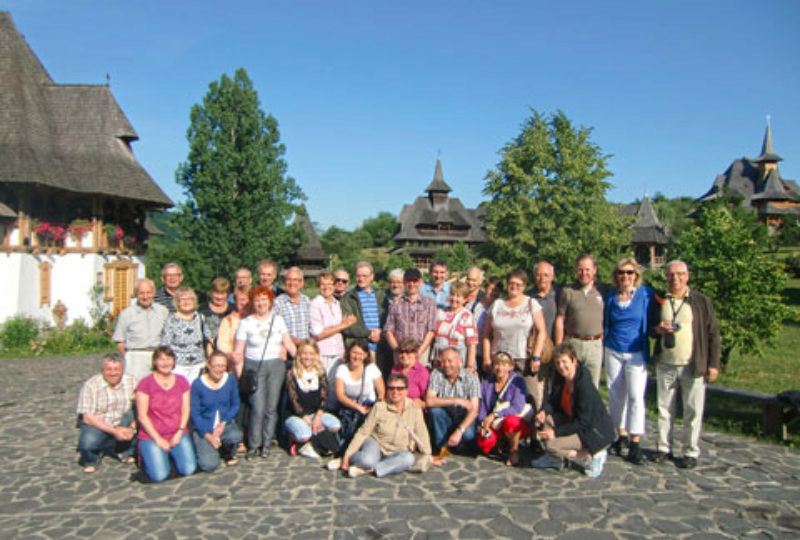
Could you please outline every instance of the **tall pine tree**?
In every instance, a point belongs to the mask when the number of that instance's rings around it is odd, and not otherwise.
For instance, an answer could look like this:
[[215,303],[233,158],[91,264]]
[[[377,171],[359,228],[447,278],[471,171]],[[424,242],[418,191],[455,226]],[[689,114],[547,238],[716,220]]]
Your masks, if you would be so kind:
[[237,266],[252,268],[263,258],[272,258],[279,263],[284,262],[298,245],[300,231],[287,223],[304,195],[294,179],[287,175],[287,165],[283,158],[285,147],[280,141],[277,119],[261,110],[257,93],[245,70],[240,67],[231,79],[226,75],[211,83],[202,103],[193,106],[190,114],[191,124],[187,132],[190,149],[187,161],[178,167],[176,178],[187,198],[180,206],[173,219],[179,235],[178,245],[172,250],[173,257],[183,264],[187,283],[202,290],[206,289],[216,275],[230,275]]

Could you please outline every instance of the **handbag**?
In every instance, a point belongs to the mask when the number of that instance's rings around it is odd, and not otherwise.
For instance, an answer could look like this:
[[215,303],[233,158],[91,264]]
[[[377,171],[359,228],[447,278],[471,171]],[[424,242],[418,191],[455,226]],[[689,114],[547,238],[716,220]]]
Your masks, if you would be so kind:
[[257,391],[259,382],[259,378],[263,364],[264,357],[273,326],[275,316],[273,313],[271,320],[269,329],[261,355],[258,368],[257,370],[244,370],[239,380],[239,391],[241,395],[251,395]]
[[[340,420],[341,426],[338,433],[342,442],[342,446],[350,442],[358,428],[363,424],[365,417],[360,411],[341,405],[338,411],[338,416]],[[355,401],[362,405],[362,401],[366,372],[366,365],[362,372],[361,384],[358,396]]]
[[[544,346],[540,358],[541,365],[547,364],[551,362],[554,345],[553,341],[547,333],[545,333]],[[535,345],[538,334],[535,324],[533,324],[527,342],[527,352],[528,360],[532,359]],[[532,303],[535,299],[529,298],[532,317],[534,312]],[[528,371],[530,362],[526,362],[526,371]]]

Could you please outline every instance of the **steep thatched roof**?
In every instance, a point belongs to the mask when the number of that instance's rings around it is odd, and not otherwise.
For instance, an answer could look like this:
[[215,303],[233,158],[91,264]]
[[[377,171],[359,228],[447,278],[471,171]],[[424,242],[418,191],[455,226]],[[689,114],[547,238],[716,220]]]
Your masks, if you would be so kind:
[[102,194],[146,203],[155,208],[172,207],[172,202],[136,160],[129,143],[139,138],[107,86],[55,84],[43,66],[17,30],[9,14],[0,11],[0,182],[12,184],[33,184],[86,194]]
[[305,235],[305,240],[301,246],[295,251],[295,259],[300,262],[305,261],[327,261],[328,255],[323,249],[319,238],[313,226],[306,210],[305,205],[301,205],[301,210],[295,214],[294,223],[301,227]]

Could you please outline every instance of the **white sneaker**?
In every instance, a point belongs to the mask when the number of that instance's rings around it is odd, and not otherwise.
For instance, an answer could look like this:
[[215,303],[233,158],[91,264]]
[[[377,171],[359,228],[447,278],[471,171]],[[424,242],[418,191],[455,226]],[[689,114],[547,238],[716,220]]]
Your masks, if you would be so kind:
[[321,456],[316,452],[311,443],[306,443],[301,447],[299,448],[298,453],[303,456],[312,459],[321,459]]
[[326,464],[326,466],[327,470],[332,471],[334,471],[340,469],[342,460],[340,459],[342,458],[335,458],[331,460]]
[[366,474],[366,470],[356,466],[351,465],[348,470],[348,474],[350,478],[356,478]]
[[591,478],[595,478],[599,477],[602,473],[607,456],[607,451],[603,450],[592,456],[592,457],[588,462],[585,468],[585,475]]

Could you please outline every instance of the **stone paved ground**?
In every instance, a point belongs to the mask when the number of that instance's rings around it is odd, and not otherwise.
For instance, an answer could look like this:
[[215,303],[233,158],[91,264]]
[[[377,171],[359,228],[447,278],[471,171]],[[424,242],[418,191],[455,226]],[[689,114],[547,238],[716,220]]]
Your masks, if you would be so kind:
[[800,454],[795,450],[717,434],[706,434],[703,444],[704,455],[697,469],[683,472],[671,464],[636,467],[611,457],[602,478],[593,481],[575,472],[536,471],[529,468],[510,469],[487,459],[454,458],[446,467],[425,474],[352,480],[319,468],[314,462],[275,451],[268,460],[251,463],[152,486],[133,481],[134,468],[106,459],[97,473],[84,476],[77,465],[74,409],[80,384],[98,369],[98,357],[91,358],[0,360],[0,538],[255,538],[264,537],[333,538],[551,537],[583,539],[606,538],[800,538]]

